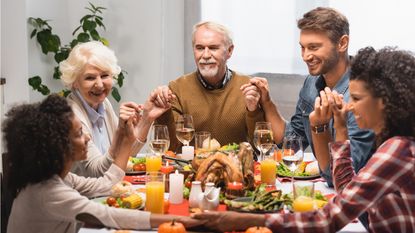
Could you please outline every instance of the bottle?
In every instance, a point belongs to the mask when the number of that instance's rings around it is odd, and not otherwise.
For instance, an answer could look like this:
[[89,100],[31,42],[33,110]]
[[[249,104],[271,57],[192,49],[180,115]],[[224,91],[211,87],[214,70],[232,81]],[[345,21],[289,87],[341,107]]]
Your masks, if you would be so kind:
[[189,197],[189,208],[199,208],[200,198],[200,194],[202,194],[201,183],[200,181],[193,181],[191,187],[191,189]]

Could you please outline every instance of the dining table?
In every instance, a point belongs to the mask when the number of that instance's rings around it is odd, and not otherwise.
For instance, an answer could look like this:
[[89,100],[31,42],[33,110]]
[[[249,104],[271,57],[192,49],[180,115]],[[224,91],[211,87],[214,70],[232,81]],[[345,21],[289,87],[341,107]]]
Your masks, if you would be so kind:
[[[184,200],[182,204],[170,204],[168,214],[187,216],[191,213],[189,213],[188,201]],[[330,196],[334,195],[335,193],[334,189],[329,187],[325,181],[321,178],[316,178],[318,179],[311,180],[315,186],[315,190],[320,191],[323,195]],[[367,231],[360,221],[356,219],[352,222],[348,224],[338,232],[347,233],[362,233]],[[284,178],[278,178],[276,181],[276,188],[282,190],[283,193],[292,193],[292,184],[290,179]],[[85,227],[81,227],[78,233],[113,233],[117,230],[106,228],[95,229]],[[143,191],[145,189],[145,185],[140,182],[140,176],[126,176],[124,180],[133,181],[133,187],[139,191]],[[157,229],[153,229],[149,230],[143,230],[139,231],[135,230],[130,230],[127,232],[136,233],[141,233],[145,232],[152,233],[157,232]],[[218,206],[218,211],[226,211],[226,205],[222,204]],[[169,193],[165,193],[165,198],[168,198]]]

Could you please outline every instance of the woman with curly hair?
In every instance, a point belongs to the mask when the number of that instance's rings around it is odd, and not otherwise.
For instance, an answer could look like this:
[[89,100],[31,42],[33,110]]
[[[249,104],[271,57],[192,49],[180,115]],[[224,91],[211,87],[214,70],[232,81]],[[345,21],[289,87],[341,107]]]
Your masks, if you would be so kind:
[[[377,51],[370,47],[361,50],[352,61],[349,87],[350,91],[350,102],[347,104],[343,102],[342,96],[333,91],[329,93],[328,103],[321,103],[318,97],[315,102],[315,111],[320,118],[325,114],[333,115],[336,140],[330,144],[335,189],[338,194],[322,209],[304,213],[258,215],[233,213],[229,212],[223,213],[214,212],[199,214],[194,217],[206,220],[209,227],[215,228],[221,231],[241,230],[251,226],[266,225],[274,232],[336,232],[365,212],[368,212],[369,232],[415,232],[415,97],[415,57],[410,53],[403,51],[387,48]],[[371,129],[376,133],[376,150],[365,166],[356,174],[353,169],[346,123],[346,114],[349,110],[353,113],[360,128]]]
[[[93,216],[106,226],[114,228],[141,229],[147,229],[158,226],[162,222],[171,220],[174,216],[152,214],[148,212],[110,207],[87,199],[96,196],[108,195],[113,185],[122,180],[127,162],[125,158],[129,156],[131,150],[130,146],[136,139],[134,133],[138,123],[137,116],[133,115],[116,130],[115,134],[114,150],[115,156],[114,161],[105,174],[99,178],[87,178],[73,174],[70,170],[74,162],[86,159],[90,137],[83,132],[81,121],[76,117],[66,99],[57,95],[49,95],[42,103],[32,104],[25,104],[12,108],[6,115],[3,131],[11,166],[9,179],[10,188],[16,191],[11,213],[9,219],[7,232],[11,233],[20,232],[75,232],[77,228],[76,217],[81,214],[88,214]],[[188,226],[197,221],[180,217]]]
[[[112,106],[107,97],[112,91],[113,84],[116,78],[120,73],[121,69],[117,63],[117,59],[114,52],[100,42],[94,41],[79,44],[72,49],[67,59],[63,61],[59,64],[59,69],[62,74],[61,79],[64,85],[70,89],[71,93],[67,98],[72,107],[75,114],[81,121],[84,132],[91,136],[91,140],[88,145],[88,153],[87,158],[74,164],[72,171],[77,174],[89,177],[99,177],[108,169],[114,158],[113,145],[115,132],[118,125],[118,119]],[[144,105],[139,105],[133,102],[122,103],[120,107],[120,114],[127,113],[131,115],[142,112],[142,116],[143,120],[139,123],[136,141],[130,155],[135,156],[142,147],[146,140],[149,129],[153,121],[163,113],[170,107],[169,103],[170,99],[159,101],[163,106],[159,107],[154,105],[154,101],[158,98],[157,94],[153,91]],[[170,91],[167,96],[170,98],[172,96]]]

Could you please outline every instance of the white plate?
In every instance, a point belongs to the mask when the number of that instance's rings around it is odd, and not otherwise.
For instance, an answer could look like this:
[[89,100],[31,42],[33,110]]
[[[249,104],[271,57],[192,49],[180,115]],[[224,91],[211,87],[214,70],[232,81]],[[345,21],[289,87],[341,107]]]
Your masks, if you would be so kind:
[[[107,198],[109,197],[107,196],[103,196],[105,197],[99,197],[90,199],[93,201],[96,202],[106,205],[108,204],[105,203]],[[140,192],[136,193],[137,194],[142,198],[142,203],[140,207],[136,209],[142,210],[140,209],[144,209],[146,197],[144,193],[138,193]]]

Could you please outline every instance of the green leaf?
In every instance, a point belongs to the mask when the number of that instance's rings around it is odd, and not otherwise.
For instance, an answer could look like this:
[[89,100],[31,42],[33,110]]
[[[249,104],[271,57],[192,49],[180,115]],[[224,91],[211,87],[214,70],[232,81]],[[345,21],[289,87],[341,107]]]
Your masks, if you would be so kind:
[[100,40],[105,46],[109,46],[109,41],[106,39],[102,37],[101,36]]
[[37,31],[37,29],[34,29],[31,34],[30,37],[31,39],[36,35]]
[[56,62],[59,63],[64,60],[69,56],[69,50],[67,49],[63,49],[59,51],[55,54],[55,56],[54,57]]
[[60,39],[57,35],[53,35],[53,33],[49,38],[48,43],[48,47],[49,51],[54,52],[58,52],[61,42],[60,44]]
[[77,38],[78,41],[81,42],[88,42],[90,38],[88,34],[84,32],[82,33],[80,33]]
[[62,90],[64,98],[65,97],[67,97],[71,92],[71,90],[65,89],[63,90]]
[[95,30],[96,26],[97,26],[96,22],[89,20],[85,20],[83,23],[82,27],[84,31],[90,31]]
[[49,49],[48,43],[49,39],[51,36],[51,31],[49,30],[43,30],[39,32],[38,31],[36,38],[37,36],[37,40],[41,47],[43,53],[46,54],[49,52],[50,52]]
[[62,75],[59,69],[59,65],[55,67],[54,66],[54,71],[53,78],[57,80],[58,79],[60,79],[61,75]]
[[81,28],[81,25],[79,26],[73,31],[72,35],[74,36],[77,31]]
[[112,88],[112,93],[111,93],[113,98],[118,102],[121,100],[121,97],[119,93],[117,88],[115,87]]
[[77,39],[73,39],[70,43],[70,47],[72,48],[76,46],[79,42]]
[[97,31],[96,30],[92,30],[91,32],[90,30],[90,34],[93,39],[94,40],[99,41],[100,39],[100,37]]
[[40,76],[35,76],[28,79],[28,81],[29,85],[33,87],[34,90],[37,90],[39,86],[40,86],[42,81]]
[[49,95],[50,93],[50,91],[48,87],[44,85],[41,84],[38,89],[38,91],[42,93],[44,95]]
[[125,79],[123,72],[122,72],[118,75],[117,79],[117,83],[119,87],[122,87],[123,85],[124,77]]
[[99,26],[104,28],[105,31],[106,29],[106,28],[104,24],[103,25],[102,20],[98,19],[98,16],[97,18],[96,16],[95,21]]
[[80,19],[80,24],[83,24],[83,21],[88,19],[94,16],[95,15],[86,15]]

